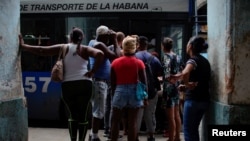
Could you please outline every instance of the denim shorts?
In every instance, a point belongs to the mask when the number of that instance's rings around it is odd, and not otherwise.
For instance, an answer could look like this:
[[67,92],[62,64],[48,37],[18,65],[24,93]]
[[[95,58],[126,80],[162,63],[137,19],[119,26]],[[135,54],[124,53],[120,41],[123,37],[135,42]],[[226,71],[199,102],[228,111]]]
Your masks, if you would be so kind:
[[166,107],[169,108],[173,107],[179,104],[179,97],[177,96],[173,97],[169,97],[169,98],[166,102]]
[[92,113],[93,117],[101,119],[104,117],[105,109],[105,104],[107,96],[108,86],[106,82],[100,81],[93,81],[94,91],[93,89],[92,100]]
[[137,100],[136,97],[136,84],[127,84],[123,85],[117,85],[115,91],[112,101],[112,107],[118,108],[121,109],[128,107],[126,108],[137,108],[143,106],[143,100]]

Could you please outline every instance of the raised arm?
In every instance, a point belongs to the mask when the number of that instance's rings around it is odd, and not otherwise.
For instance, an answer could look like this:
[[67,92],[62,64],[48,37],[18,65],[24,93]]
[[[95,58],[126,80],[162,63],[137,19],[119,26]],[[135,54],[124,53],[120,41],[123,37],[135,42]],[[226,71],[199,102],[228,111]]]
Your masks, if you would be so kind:
[[112,30],[110,30],[110,44],[114,46],[114,52],[117,57],[123,56],[122,55],[121,49],[118,45],[117,36],[116,32],[115,32]]
[[[86,56],[89,56],[95,58],[95,61],[93,66],[91,70],[86,74],[85,75],[89,77],[92,77],[93,75],[99,67],[104,59],[104,53],[100,50],[90,47],[83,47],[87,50],[86,51],[85,53],[89,54]],[[80,54],[82,55],[86,57],[85,54]]]
[[194,68],[195,67],[191,64],[187,64],[183,71],[182,72],[175,75],[173,75],[169,78],[170,80],[170,81],[174,82],[178,80],[181,80],[182,82],[182,83],[179,87],[180,90],[183,91],[187,89],[192,89],[197,86],[198,82],[191,82],[189,81],[190,73]]
[[26,44],[24,42],[22,35],[19,35],[19,44],[21,48],[22,49],[26,51],[28,51],[34,54],[42,56],[49,56],[56,55],[58,54],[60,49],[64,44],[59,44],[48,46],[37,46]]

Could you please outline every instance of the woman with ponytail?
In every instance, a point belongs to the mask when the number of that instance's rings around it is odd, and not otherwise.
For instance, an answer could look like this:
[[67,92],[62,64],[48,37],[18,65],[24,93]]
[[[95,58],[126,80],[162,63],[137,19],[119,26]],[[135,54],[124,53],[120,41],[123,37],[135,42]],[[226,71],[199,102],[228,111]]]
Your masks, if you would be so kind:
[[[35,54],[45,56],[49,56],[58,55],[60,50],[62,46],[67,46],[66,54],[64,58],[64,79],[61,85],[62,91],[62,98],[64,102],[69,114],[68,125],[71,141],[77,141],[77,137],[78,136],[78,141],[84,141],[85,139],[87,129],[88,125],[87,116],[88,106],[92,93],[92,77],[100,65],[103,60],[104,56],[103,52],[97,49],[86,46],[81,44],[84,37],[82,29],[77,28],[73,28],[70,34],[70,40],[68,44],[57,44],[49,46],[36,46],[25,44],[23,39],[20,34],[19,39],[21,49],[31,52]],[[88,58],[92,56],[96,60],[91,70],[88,70],[88,62],[89,64]],[[77,136],[77,132],[80,134]]]
[[199,126],[204,114],[208,111],[210,99],[209,86],[211,71],[210,64],[208,60],[200,54],[200,53],[208,48],[208,46],[203,38],[198,36],[193,36],[189,41],[186,48],[186,52],[190,57],[186,63],[186,65],[182,73],[174,75],[169,78],[171,82],[172,81],[180,79],[182,80],[182,84],[178,86],[180,91],[184,91],[185,95],[184,110],[183,116],[184,131],[184,135],[185,141],[200,141],[199,134]]

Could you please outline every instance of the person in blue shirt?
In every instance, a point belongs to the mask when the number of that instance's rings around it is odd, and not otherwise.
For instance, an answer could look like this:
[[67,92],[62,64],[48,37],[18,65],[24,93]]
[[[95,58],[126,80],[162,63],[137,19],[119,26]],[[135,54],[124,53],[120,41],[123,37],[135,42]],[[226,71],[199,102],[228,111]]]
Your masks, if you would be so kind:
[[[160,85],[159,81],[157,77],[161,75],[162,71],[162,67],[161,63],[158,58],[153,55],[147,51],[148,43],[148,38],[144,36],[139,36],[139,45],[137,49],[137,51],[135,55],[136,57],[146,63],[149,58],[150,60],[150,57],[153,57],[150,63],[150,64],[152,71],[153,74],[155,78],[154,77],[155,82],[153,83],[157,85],[150,86],[153,87],[154,87],[155,90],[152,96],[150,94],[148,97],[148,105],[140,109],[138,119],[138,130],[140,130],[141,123],[142,119],[143,116],[144,118],[147,130],[148,137],[148,141],[155,141],[154,135],[156,127],[156,119],[155,115],[156,107],[158,99],[157,90],[158,92],[160,86],[156,86],[158,85],[156,84]],[[154,83],[156,82],[158,82],[158,83]]]
[[[105,104],[107,96],[108,90],[108,84],[110,80],[110,70],[111,64],[110,62],[116,58],[119,57],[120,53],[120,48],[117,46],[116,33],[108,28],[107,26],[102,25],[97,28],[96,33],[96,37],[95,41],[91,41],[89,45],[96,49],[97,49],[101,50],[104,54],[104,60],[93,76],[93,89],[92,102],[91,100],[92,106],[92,129],[88,139],[91,141],[100,141],[100,139],[98,136],[98,132],[100,125],[101,122],[104,117],[105,113]],[[91,57],[90,58],[90,68],[92,68],[95,61],[95,59]],[[107,47],[112,44],[114,49],[113,51],[112,51]]]

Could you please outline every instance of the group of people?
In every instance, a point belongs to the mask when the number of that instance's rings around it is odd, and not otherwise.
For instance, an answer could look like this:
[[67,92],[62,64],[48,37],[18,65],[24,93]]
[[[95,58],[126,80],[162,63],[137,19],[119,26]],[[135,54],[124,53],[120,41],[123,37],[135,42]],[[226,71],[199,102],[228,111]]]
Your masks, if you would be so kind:
[[[161,84],[157,78],[162,76],[163,102],[168,121],[169,141],[180,141],[181,121],[179,110],[179,91],[185,91],[184,116],[183,120],[185,141],[199,141],[199,133],[198,128],[204,114],[208,109],[209,103],[209,89],[210,65],[206,58],[199,54],[208,47],[203,38],[196,36],[190,39],[187,45],[186,52],[189,56],[184,69],[180,69],[177,57],[172,48],[174,41],[168,37],[162,38],[162,49],[163,55],[162,60],[147,51],[148,41],[147,37],[143,36],[131,35],[125,36],[124,32],[116,32],[101,24],[96,30],[96,39],[90,41],[88,45],[82,45],[82,41],[84,37],[83,31],[79,28],[74,27],[70,34],[70,39],[69,43],[63,44],[57,44],[49,46],[36,46],[25,44],[21,34],[19,40],[21,49],[28,51],[41,56],[47,56],[58,55],[60,48],[64,45],[68,45],[64,61],[64,79],[62,83],[62,98],[69,112],[68,125],[71,141],[84,141],[87,132],[88,124],[88,113],[89,103],[91,103],[92,115],[91,131],[89,135],[89,141],[99,141],[98,132],[102,120],[104,117],[105,135],[112,141],[116,141],[120,138],[119,134],[121,119],[124,119],[129,126],[123,125],[124,126],[128,141],[139,141],[138,133],[141,125],[142,119],[144,119],[148,136],[148,141],[156,141],[155,136],[156,122],[155,113],[158,100],[157,92],[161,89]],[[155,88],[155,95],[141,100],[136,99],[136,85],[138,80],[147,85],[147,80],[145,66],[145,62],[152,57],[150,64],[156,81],[156,85],[150,86]]]

